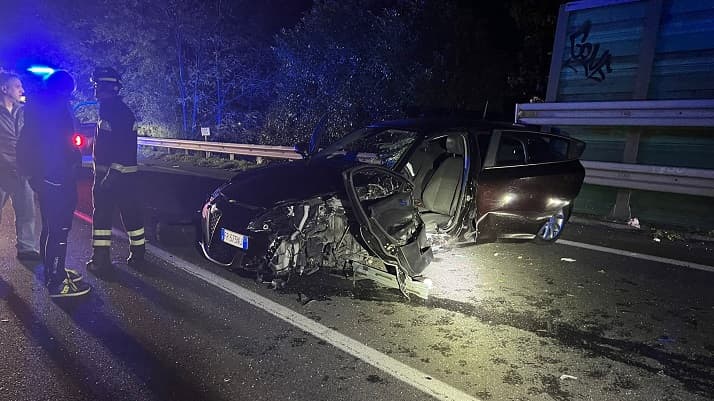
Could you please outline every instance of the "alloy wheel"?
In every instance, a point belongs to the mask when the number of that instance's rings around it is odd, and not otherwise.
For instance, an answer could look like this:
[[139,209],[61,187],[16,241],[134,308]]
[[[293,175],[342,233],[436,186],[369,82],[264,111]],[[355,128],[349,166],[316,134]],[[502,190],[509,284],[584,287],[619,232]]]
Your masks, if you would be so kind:
[[540,229],[537,234],[539,238],[545,241],[553,241],[557,239],[560,235],[564,226],[566,218],[565,209],[561,208],[558,212],[549,218],[543,225]]

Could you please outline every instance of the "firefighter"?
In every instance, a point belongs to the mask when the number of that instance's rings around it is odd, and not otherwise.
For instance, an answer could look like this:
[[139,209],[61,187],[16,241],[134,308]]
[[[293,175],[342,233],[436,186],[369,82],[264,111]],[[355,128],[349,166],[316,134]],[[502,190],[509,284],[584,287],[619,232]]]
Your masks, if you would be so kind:
[[50,297],[57,298],[82,296],[90,292],[90,287],[81,281],[83,277],[76,271],[65,267],[68,236],[73,220],[73,215],[77,202],[77,173],[81,165],[81,155],[78,149],[73,146],[74,119],[70,107],[69,101],[75,88],[75,81],[69,73],[63,70],[57,70],[45,79],[45,88],[36,98],[29,101],[25,109],[25,123],[17,145],[17,155],[18,167],[30,177],[30,183],[38,195],[42,220],[41,246],[46,283]]
[[99,118],[94,144],[93,227],[92,238],[93,254],[87,265],[90,269],[102,270],[111,267],[110,251],[112,219],[116,206],[120,210],[121,218],[130,240],[130,249],[127,265],[134,267],[143,265],[145,250],[145,233],[140,203],[136,193],[137,183],[137,137],[134,115],[118,94],[122,87],[120,75],[112,68],[96,68],[91,77],[95,92],[95,96],[99,103]]

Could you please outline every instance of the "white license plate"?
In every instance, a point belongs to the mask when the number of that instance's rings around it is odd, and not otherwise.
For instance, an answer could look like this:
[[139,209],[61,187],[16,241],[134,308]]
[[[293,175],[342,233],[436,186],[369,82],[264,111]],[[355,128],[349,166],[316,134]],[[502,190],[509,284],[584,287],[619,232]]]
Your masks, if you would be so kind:
[[221,228],[220,235],[222,241],[226,243],[237,247],[243,249],[248,250],[248,236],[233,232],[224,228]]

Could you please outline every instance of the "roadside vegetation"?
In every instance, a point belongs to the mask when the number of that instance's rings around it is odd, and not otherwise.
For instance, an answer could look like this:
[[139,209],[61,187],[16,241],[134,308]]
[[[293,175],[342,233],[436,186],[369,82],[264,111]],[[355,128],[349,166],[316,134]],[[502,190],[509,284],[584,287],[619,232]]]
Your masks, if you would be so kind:
[[[150,160],[163,165],[169,165],[192,166],[218,169],[236,172],[246,170],[260,165],[255,160],[241,159],[237,158],[231,161],[227,155],[213,154],[209,157],[206,157],[205,152],[192,152],[188,153],[181,151],[173,151],[170,153],[163,149],[153,149],[149,147],[141,147],[138,155],[139,159],[145,163]],[[266,161],[261,161],[263,165]]]
[[466,2],[455,0],[249,0],[230,1],[204,0],[99,0],[76,6],[76,0],[39,0],[25,7],[34,8],[48,39],[40,43],[23,43],[23,58],[69,70],[78,79],[78,102],[91,95],[88,77],[95,65],[112,65],[124,75],[124,97],[137,115],[144,135],[201,140],[200,128],[211,128],[211,141],[289,145],[305,140],[321,116],[327,115],[327,141],[372,121],[428,114],[469,113],[481,117],[485,110],[491,119],[512,120],[513,104],[537,97],[544,98],[557,11],[561,0],[507,0],[496,2]]

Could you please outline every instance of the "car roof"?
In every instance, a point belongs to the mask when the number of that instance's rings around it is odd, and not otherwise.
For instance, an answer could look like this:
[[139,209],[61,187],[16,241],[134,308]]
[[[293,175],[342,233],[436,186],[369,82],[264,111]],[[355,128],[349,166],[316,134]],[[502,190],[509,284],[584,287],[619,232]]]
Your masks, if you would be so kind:
[[[472,129],[502,129],[543,132],[539,127],[535,126],[518,125],[513,123],[461,118],[413,118],[409,119],[394,120],[377,122],[370,124],[368,128],[386,129],[390,128],[399,129],[405,129],[417,131],[427,135],[436,131],[440,131],[463,128]],[[565,136],[556,132],[550,132],[549,134]]]

